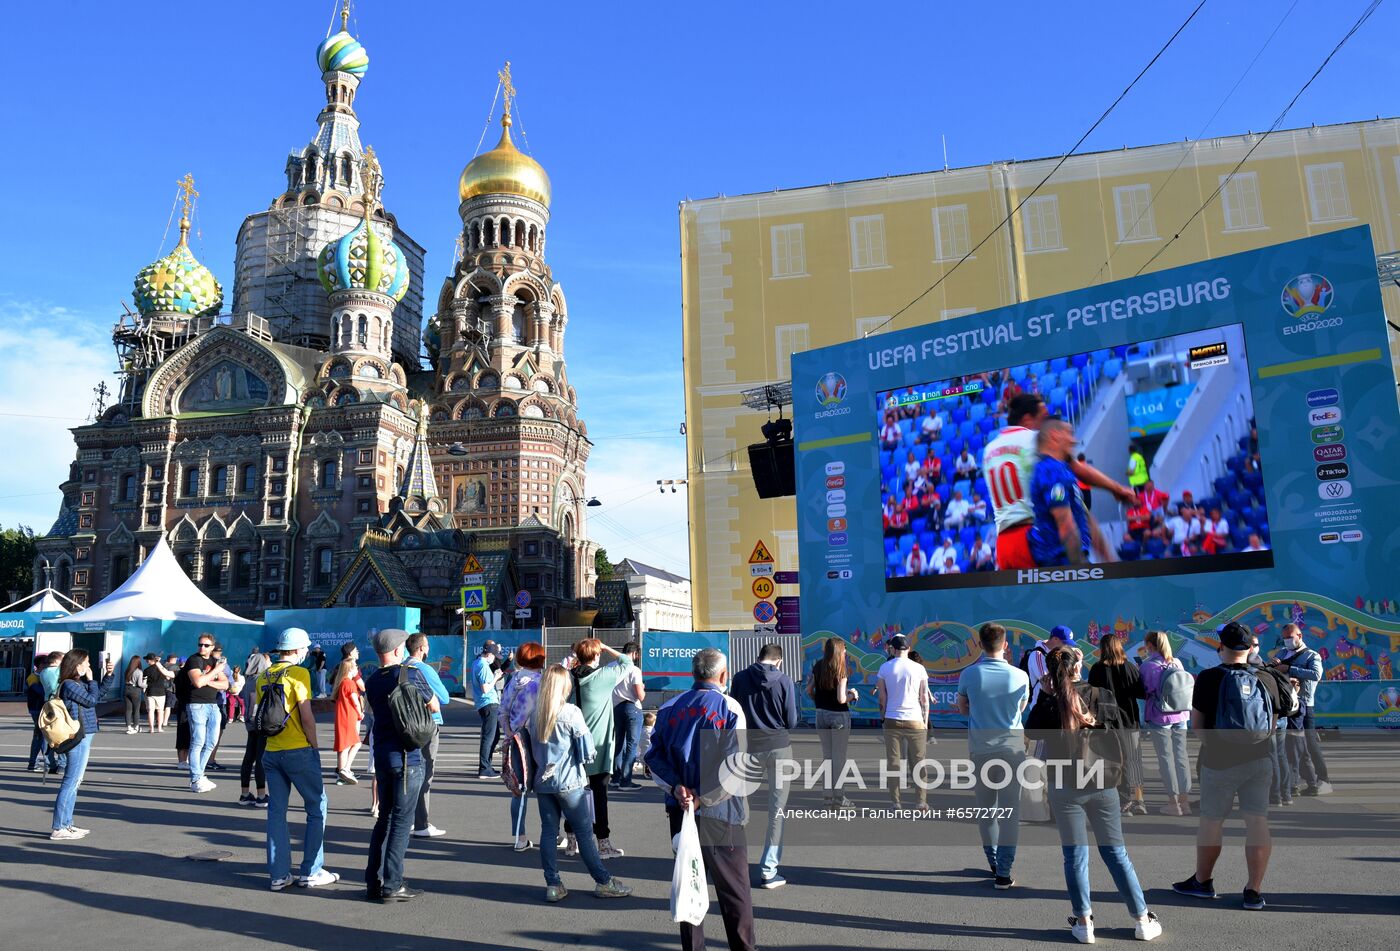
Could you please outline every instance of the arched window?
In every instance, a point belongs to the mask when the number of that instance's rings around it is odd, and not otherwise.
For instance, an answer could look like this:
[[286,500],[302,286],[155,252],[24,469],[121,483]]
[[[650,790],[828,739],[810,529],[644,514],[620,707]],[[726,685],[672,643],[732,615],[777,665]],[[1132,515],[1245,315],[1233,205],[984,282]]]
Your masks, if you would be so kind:
[[135,474],[127,474],[122,477],[121,490],[120,497],[122,501],[132,501],[136,498],[137,478]]
[[195,561],[195,555],[191,552],[183,552],[178,557],[181,568],[190,579],[194,579],[196,570]]
[[199,496],[200,492],[200,472],[198,466],[191,466],[185,470],[182,493],[185,498],[194,498]]
[[234,589],[245,590],[252,586],[253,554],[251,550],[244,550],[237,553],[235,560]]
[[112,557],[111,568],[111,588],[115,589],[121,585],[130,576],[130,560],[128,556],[124,555],[116,555]]
[[59,591],[67,594],[71,588],[71,569],[69,564],[65,561],[58,564],[56,586]]
[[216,467],[213,471],[213,494],[218,495],[224,495],[228,494],[230,467],[225,465]]
[[315,561],[315,584],[319,587],[328,587],[332,582],[334,552],[330,547],[321,547],[316,550]]
[[484,223],[483,233],[484,243],[487,245],[494,245],[496,232],[494,220],[488,218]]
[[204,586],[211,590],[222,590],[226,566],[225,553],[221,552],[212,552],[206,556]]
[[257,465],[253,464],[248,464],[243,467],[242,474],[242,492],[250,494],[255,493],[257,489],[258,471]]
[[404,478],[404,466],[396,466],[395,486],[396,490],[402,486]]
[[320,480],[322,489],[331,490],[337,488],[337,484],[338,464],[336,460],[328,459],[321,462]]
[[366,314],[362,313],[358,315],[358,343],[361,348],[368,346],[368,319]]

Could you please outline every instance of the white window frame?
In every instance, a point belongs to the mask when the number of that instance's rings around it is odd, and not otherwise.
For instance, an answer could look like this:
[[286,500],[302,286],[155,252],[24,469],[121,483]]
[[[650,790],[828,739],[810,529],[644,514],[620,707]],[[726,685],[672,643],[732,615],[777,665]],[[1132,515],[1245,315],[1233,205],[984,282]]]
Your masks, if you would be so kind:
[[885,332],[890,328],[885,326],[890,320],[889,316],[871,316],[858,318],[855,323],[856,339],[860,339]]
[[803,224],[798,223],[770,226],[770,241],[772,268],[771,275],[774,280],[808,276],[805,267],[805,237]]
[[[1063,235],[1058,212],[1058,196],[1054,195],[1031,197],[1021,207],[1023,239],[1026,253],[1031,254],[1066,250],[1063,241]],[[1053,235],[1045,223],[1046,216],[1053,216]],[[1033,236],[1033,221],[1042,233]]]
[[[1219,176],[1225,232],[1267,230],[1262,211],[1262,202],[1258,186],[1258,177],[1256,171]],[[1248,207],[1251,196],[1254,204],[1253,210]]]
[[[1346,185],[1345,166],[1340,162],[1307,165],[1304,170],[1309,202],[1310,221],[1314,223],[1348,220],[1353,218]],[[1333,182],[1329,179],[1333,172],[1337,172],[1337,183],[1340,188],[1340,207],[1334,207],[1335,196],[1330,193]],[[1324,196],[1327,204],[1325,209],[1320,206],[1318,188],[1319,183],[1328,188],[1329,194]]]
[[1114,187],[1113,193],[1119,243],[1132,243],[1158,240],[1155,224],[1155,212],[1152,206],[1151,184],[1141,183]]
[[[783,380],[790,379],[791,371],[790,359],[792,354],[810,349],[810,325],[806,323],[799,324],[781,324],[774,327],[776,379]],[[802,338],[802,346],[794,346],[791,342],[785,343],[785,338],[800,333]]]
[[934,207],[931,212],[933,225],[935,249],[935,261],[957,261],[968,255],[971,260],[971,239],[970,218],[967,204]]
[[971,315],[979,312],[978,308],[972,307],[967,307],[963,308],[947,308],[941,310],[941,319],[944,320],[954,319]]
[[[888,267],[887,246],[883,214],[850,217],[849,222],[852,270],[878,269]],[[859,236],[863,231],[867,241],[860,240]]]

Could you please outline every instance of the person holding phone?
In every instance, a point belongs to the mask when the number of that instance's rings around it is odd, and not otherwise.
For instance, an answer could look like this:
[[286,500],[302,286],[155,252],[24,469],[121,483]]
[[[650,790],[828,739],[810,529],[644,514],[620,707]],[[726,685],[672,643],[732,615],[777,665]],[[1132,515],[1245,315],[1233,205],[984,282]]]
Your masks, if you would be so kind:
[[101,681],[95,681],[87,650],[73,649],[64,654],[60,667],[57,695],[64,703],[70,715],[82,725],[83,738],[67,752],[67,762],[62,783],[56,796],[50,839],[54,841],[70,841],[84,838],[90,831],[73,825],[76,796],[85,774],[93,737],[99,730],[96,706],[104,692],[113,681],[115,674],[114,666],[110,660],[105,664]]

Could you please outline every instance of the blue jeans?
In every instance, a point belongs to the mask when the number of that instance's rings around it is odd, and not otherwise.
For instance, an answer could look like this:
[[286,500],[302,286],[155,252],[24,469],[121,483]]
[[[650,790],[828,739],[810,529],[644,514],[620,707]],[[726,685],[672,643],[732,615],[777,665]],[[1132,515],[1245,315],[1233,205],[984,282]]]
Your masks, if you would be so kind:
[[267,819],[267,860],[270,877],[274,881],[286,878],[291,872],[291,847],[288,814],[290,791],[294,787],[302,798],[306,814],[306,829],[300,875],[308,878],[320,871],[324,862],[324,838],[327,797],[325,793],[318,751],[308,747],[283,751],[264,751],[262,765],[266,776],[269,801]]
[[1160,776],[1168,796],[1188,795],[1192,789],[1191,769],[1187,744],[1188,721],[1184,720],[1174,724],[1148,725],[1147,730],[1157,756]]
[[67,763],[62,782],[59,788],[54,808],[52,827],[54,831],[67,828],[73,824],[75,803],[78,789],[83,779],[88,761],[93,737],[89,733],[73,748],[67,754]]
[[314,672],[315,682],[316,697],[324,697],[328,695],[327,672],[324,668]]
[[1279,727],[1270,739],[1272,768],[1270,799],[1291,799],[1294,779],[1288,753],[1286,724]]
[[1132,863],[1123,844],[1119,800],[1116,790],[1075,790],[1050,788],[1047,799],[1061,836],[1065,878],[1071,901],[1073,914],[1081,918],[1092,915],[1091,891],[1088,869],[1088,845],[1086,825],[1092,829],[1099,851],[1131,915],[1136,919],[1146,913],[1147,905]]
[[211,703],[193,703],[186,706],[186,714],[190,730],[190,744],[188,766],[192,785],[203,779],[208,761],[217,745],[219,735],[220,713],[218,705]]
[[[972,758],[979,780],[975,788],[975,798],[979,808],[1009,810],[1003,818],[994,815],[978,818],[979,830],[986,857],[998,876],[1010,877],[1016,854],[1019,836],[1019,811],[1022,789],[1015,772],[1026,757],[1021,749],[972,754]],[[985,764],[994,761],[1005,763],[1008,771],[1004,778],[1000,767],[992,767],[987,776],[999,785],[1005,777],[1008,781],[999,789],[982,783],[980,779]]]
[[54,753],[47,742],[46,738],[38,728],[39,711],[31,711],[30,715],[34,722],[34,726],[27,768],[32,769],[37,765],[39,755],[43,754],[47,762],[49,772],[57,772],[61,767],[61,763],[66,757]]
[[791,789],[786,781],[780,786],[777,781],[777,767],[779,762],[792,759],[792,748],[788,746],[780,749],[752,754],[755,765],[762,767],[763,779],[768,788],[768,819],[764,843],[759,862],[759,879],[769,879],[777,876],[782,853],[783,811],[786,806]]
[[[537,793],[542,829],[540,847],[541,864],[547,886],[561,884],[557,862],[557,844],[561,814],[574,829],[587,830],[591,825],[588,804],[589,790],[587,786],[565,792],[555,793]],[[584,830],[577,838],[580,857],[597,884],[605,884],[612,879],[600,857],[595,837]]]
[[637,758],[643,724],[642,710],[633,702],[625,701],[615,706],[615,755],[612,773],[619,786],[628,787],[637,785],[632,781],[633,767]]
[[404,861],[424,774],[422,763],[406,767],[391,765],[385,758],[375,762],[375,774],[379,791],[379,816],[372,831],[366,875],[367,888],[371,895],[395,891],[404,884]]
[[478,708],[477,712],[481,720],[481,730],[478,769],[483,772],[488,772],[492,769],[491,761],[500,737],[499,724],[499,714],[500,708],[498,703],[493,703],[483,707]]

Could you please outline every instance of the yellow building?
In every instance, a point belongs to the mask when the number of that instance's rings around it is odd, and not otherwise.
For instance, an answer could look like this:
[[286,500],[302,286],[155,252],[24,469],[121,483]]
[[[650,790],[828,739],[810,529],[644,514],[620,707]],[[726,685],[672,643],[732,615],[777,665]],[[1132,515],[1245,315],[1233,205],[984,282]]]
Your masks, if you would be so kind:
[[[760,537],[773,548],[779,570],[798,567],[794,499],[758,500],[743,447],[759,440],[765,414],[742,407],[742,390],[789,378],[790,354],[885,330],[911,327],[1134,275],[1142,267],[1158,270],[1366,223],[1372,228],[1388,315],[1400,315],[1400,292],[1388,276],[1400,275],[1400,118],[1274,132],[1259,144],[1260,135],[1245,135],[1081,155],[1070,158],[1003,228],[998,226],[1053,168],[1058,158],[996,164],[683,203],[680,207],[691,562],[696,630],[745,627],[753,623],[748,554]],[[888,319],[939,279],[995,228],[994,232],[948,279],[888,324]],[[1254,153],[1206,210],[1187,226],[1186,221],[1255,145]]]

